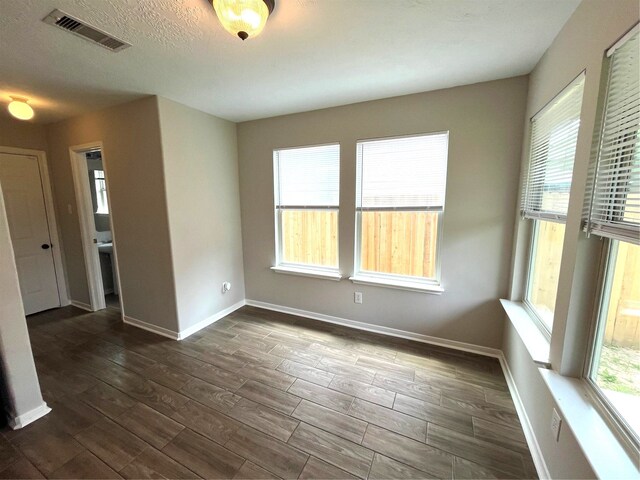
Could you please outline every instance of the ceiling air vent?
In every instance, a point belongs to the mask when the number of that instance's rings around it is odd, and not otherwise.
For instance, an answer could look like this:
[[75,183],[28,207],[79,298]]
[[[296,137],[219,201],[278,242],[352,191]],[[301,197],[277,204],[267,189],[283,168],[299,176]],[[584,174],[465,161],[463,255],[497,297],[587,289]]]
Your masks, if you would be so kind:
[[131,45],[112,36],[88,24],[61,11],[56,9],[42,20],[46,23],[52,25],[86,39],[112,51],[117,52],[122,50],[131,46]]

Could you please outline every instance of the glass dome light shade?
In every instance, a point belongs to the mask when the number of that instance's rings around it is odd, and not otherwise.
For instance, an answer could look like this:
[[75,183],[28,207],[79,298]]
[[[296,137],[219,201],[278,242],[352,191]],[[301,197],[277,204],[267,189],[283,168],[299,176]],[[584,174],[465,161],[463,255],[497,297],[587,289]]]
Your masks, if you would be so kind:
[[273,9],[274,0],[213,0],[212,3],[217,16],[224,28],[233,35],[239,37],[243,40],[250,37],[254,37],[262,31],[270,14]]
[[34,116],[34,112],[31,106],[28,104],[26,99],[16,97],[12,97],[12,101],[9,103],[8,108],[9,113],[14,117],[20,120],[31,120]]

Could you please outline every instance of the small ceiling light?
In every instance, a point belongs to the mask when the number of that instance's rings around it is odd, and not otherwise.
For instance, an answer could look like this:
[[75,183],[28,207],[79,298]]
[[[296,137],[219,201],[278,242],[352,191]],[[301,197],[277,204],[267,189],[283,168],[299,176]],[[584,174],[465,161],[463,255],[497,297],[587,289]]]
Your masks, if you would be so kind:
[[212,0],[213,6],[217,16],[225,29],[234,36],[236,35],[244,41],[248,38],[257,36],[263,29],[269,16],[273,12],[275,5],[275,0]]
[[14,117],[20,120],[31,120],[34,116],[34,112],[31,106],[27,104],[27,99],[20,97],[12,97],[12,101],[9,103],[8,108],[9,113]]

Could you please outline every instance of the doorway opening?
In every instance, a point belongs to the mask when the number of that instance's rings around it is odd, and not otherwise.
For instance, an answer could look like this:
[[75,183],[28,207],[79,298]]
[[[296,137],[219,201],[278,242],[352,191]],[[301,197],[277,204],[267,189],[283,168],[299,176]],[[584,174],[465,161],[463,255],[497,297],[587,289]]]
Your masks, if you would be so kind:
[[108,196],[106,185],[106,180],[102,158],[102,152],[98,150],[86,152],[85,156],[87,163],[89,187],[91,196],[95,230],[95,236],[97,243],[101,274],[106,306],[110,308],[120,309],[118,279],[115,265]]
[[81,228],[91,307],[93,311],[109,308],[121,310],[121,299],[115,242],[109,198],[108,177],[102,144],[98,143],[70,148],[79,219]]

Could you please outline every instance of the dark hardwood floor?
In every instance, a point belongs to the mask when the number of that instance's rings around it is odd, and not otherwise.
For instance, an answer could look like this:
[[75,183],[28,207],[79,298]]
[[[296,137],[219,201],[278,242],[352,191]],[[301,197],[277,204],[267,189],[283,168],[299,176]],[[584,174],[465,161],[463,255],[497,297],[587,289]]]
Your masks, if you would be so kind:
[[70,306],[28,317],[29,330],[43,394],[53,410],[49,415],[19,431],[3,430],[0,439],[0,478],[260,478],[311,479],[536,478],[534,466],[499,363],[495,359],[344,328],[247,306],[179,343],[121,323],[118,312],[110,309],[90,314]]

